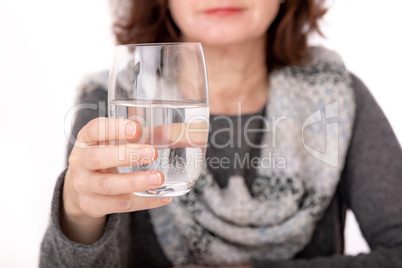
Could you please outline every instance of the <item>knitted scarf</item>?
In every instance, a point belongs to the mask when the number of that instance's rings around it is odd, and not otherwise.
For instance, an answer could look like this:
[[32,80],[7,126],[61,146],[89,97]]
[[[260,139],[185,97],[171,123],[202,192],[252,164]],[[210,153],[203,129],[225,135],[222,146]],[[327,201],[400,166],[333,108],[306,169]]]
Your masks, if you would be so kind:
[[[289,66],[270,74],[269,99],[266,106],[265,116],[270,123],[263,135],[260,153],[261,164],[255,167],[257,171],[251,189],[247,188],[243,178],[239,176],[230,177],[228,186],[224,188],[219,187],[210,173],[204,168],[194,188],[186,195],[175,198],[168,206],[150,210],[151,220],[160,245],[168,258],[175,266],[191,264],[210,265],[240,265],[249,263],[253,259],[269,259],[274,260],[291,259],[308,244],[313,234],[316,224],[331,201],[340,178],[352,132],[355,109],[355,103],[349,75],[340,58],[336,53],[323,48],[310,48],[311,60],[309,64],[304,66]],[[281,159],[281,165],[265,165],[263,160],[269,158]]]

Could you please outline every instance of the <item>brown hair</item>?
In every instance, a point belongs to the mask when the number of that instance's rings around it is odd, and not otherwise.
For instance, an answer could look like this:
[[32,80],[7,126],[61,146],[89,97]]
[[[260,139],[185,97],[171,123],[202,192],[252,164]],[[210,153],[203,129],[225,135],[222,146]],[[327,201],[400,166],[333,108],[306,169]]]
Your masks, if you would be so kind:
[[[319,19],[325,14],[326,10],[324,7],[325,0],[286,0],[281,5],[278,15],[270,26],[267,33],[267,65],[269,71],[290,65],[300,65],[308,61],[307,46],[308,35],[313,32],[317,32],[321,34],[318,23]],[[118,44],[143,43],[166,42],[175,42],[180,41],[180,31],[172,18],[168,9],[168,0],[110,0],[113,17],[113,32]]]

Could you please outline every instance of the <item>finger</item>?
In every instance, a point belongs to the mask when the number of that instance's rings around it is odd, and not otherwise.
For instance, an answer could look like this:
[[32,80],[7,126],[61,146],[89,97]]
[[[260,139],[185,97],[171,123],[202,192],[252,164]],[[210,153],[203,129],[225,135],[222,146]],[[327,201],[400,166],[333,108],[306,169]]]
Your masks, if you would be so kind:
[[85,178],[79,183],[80,191],[88,193],[95,193],[103,195],[117,195],[144,191],[158,188],[162,185],[164,181],[164,177],[162,173],[158,171],[139,171],[141,172],[119,174],[98,172],[94,172],[90,178]]
[[203,122],[197,123],[176,123],[157,126],[152,128],[146,127],[142,127],[141,135],[137,136],[137,137],[133,142],[145,144],[150,144],[154,145],[158,149],[167,148],[190,147],[205,148],[207,143],[208,137],[208,132],[209,128],[207,123]]
[[172,198],[158,198],[140,197],[133,194],[113,195],[102,195],[95,194],[91,195],[87,195],[81,196],[80,201],[79,199],[81,209],[90,216],[94,217],[98,217],[113,213],[119,213],[150,209],[166,205],[171,202]]
[[108,141],[127,141],[135,139],[140,135],[141,131],[141,126],[137,122],[120,118],[110,118],[100,117],[92,120],[83,127],[78,134],[77,140],[83,142],[87,144],[92,145]]
[[130,166],[142,165],[151,163],[155,161],[158,155],[157,151],[152,145],[132,144],[123,144],[121,145],[110,145],[95,147],[84,149],[77,149],[82,151],[81,152],[70,157],[70,162],[73,161],[85,169],[90,170],[95,170],[106,169],[115,167]]

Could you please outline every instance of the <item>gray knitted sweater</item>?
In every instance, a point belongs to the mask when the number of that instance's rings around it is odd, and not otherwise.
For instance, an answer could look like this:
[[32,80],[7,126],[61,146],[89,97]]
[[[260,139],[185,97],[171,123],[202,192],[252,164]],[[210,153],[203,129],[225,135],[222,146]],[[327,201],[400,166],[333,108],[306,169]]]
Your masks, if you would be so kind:
[[[312,240],[294,259],[276,262],[268,261],[255,261],[252,267],[402,267],[402,150],[385,116],[363,83],[352,75],[353,86],[356,96],[356,114],[352,137],[345,165],[337,191],[323,217],[317,226]],[[164,254],[157,240],[147,211],[109,215],[103,236],[92,245],[83,245],[70,241],[61,231],[59,221],[59,208],[65,172],[63,172],[57,181],[53,198],[50,223],[42,243],[40,259],[40,267],[170,267],[171,263]],[[371,253],[348,256],[343,256],[343,233],[345,213],[348,208],[354,212],[362,232],[371,249]],[[80,96],[79,103],[96,103],[97,109],[80,110],[73,128],[73,135],[77,135],[78,131],[89,121],[95,117],[106,116],[106,108],[107,92],[105,87],[96,84]],[[68,155],[73,148],[69,144]]]

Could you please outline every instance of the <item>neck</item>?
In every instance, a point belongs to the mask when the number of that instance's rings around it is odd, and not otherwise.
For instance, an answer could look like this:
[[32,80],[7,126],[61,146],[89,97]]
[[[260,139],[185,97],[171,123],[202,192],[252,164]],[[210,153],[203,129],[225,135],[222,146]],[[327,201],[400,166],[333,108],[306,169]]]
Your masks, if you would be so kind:
[[260,40],[254,40],[239,44],[227,46],[211,46],[203,44],[207,68],[209,84],[210,102],[210,106],[211,114],[237,114],[240,101],[241,113],[254,113],[259,111],[266,104],[268,93],[268,72],[265,59],[265,41],[262,37]]

